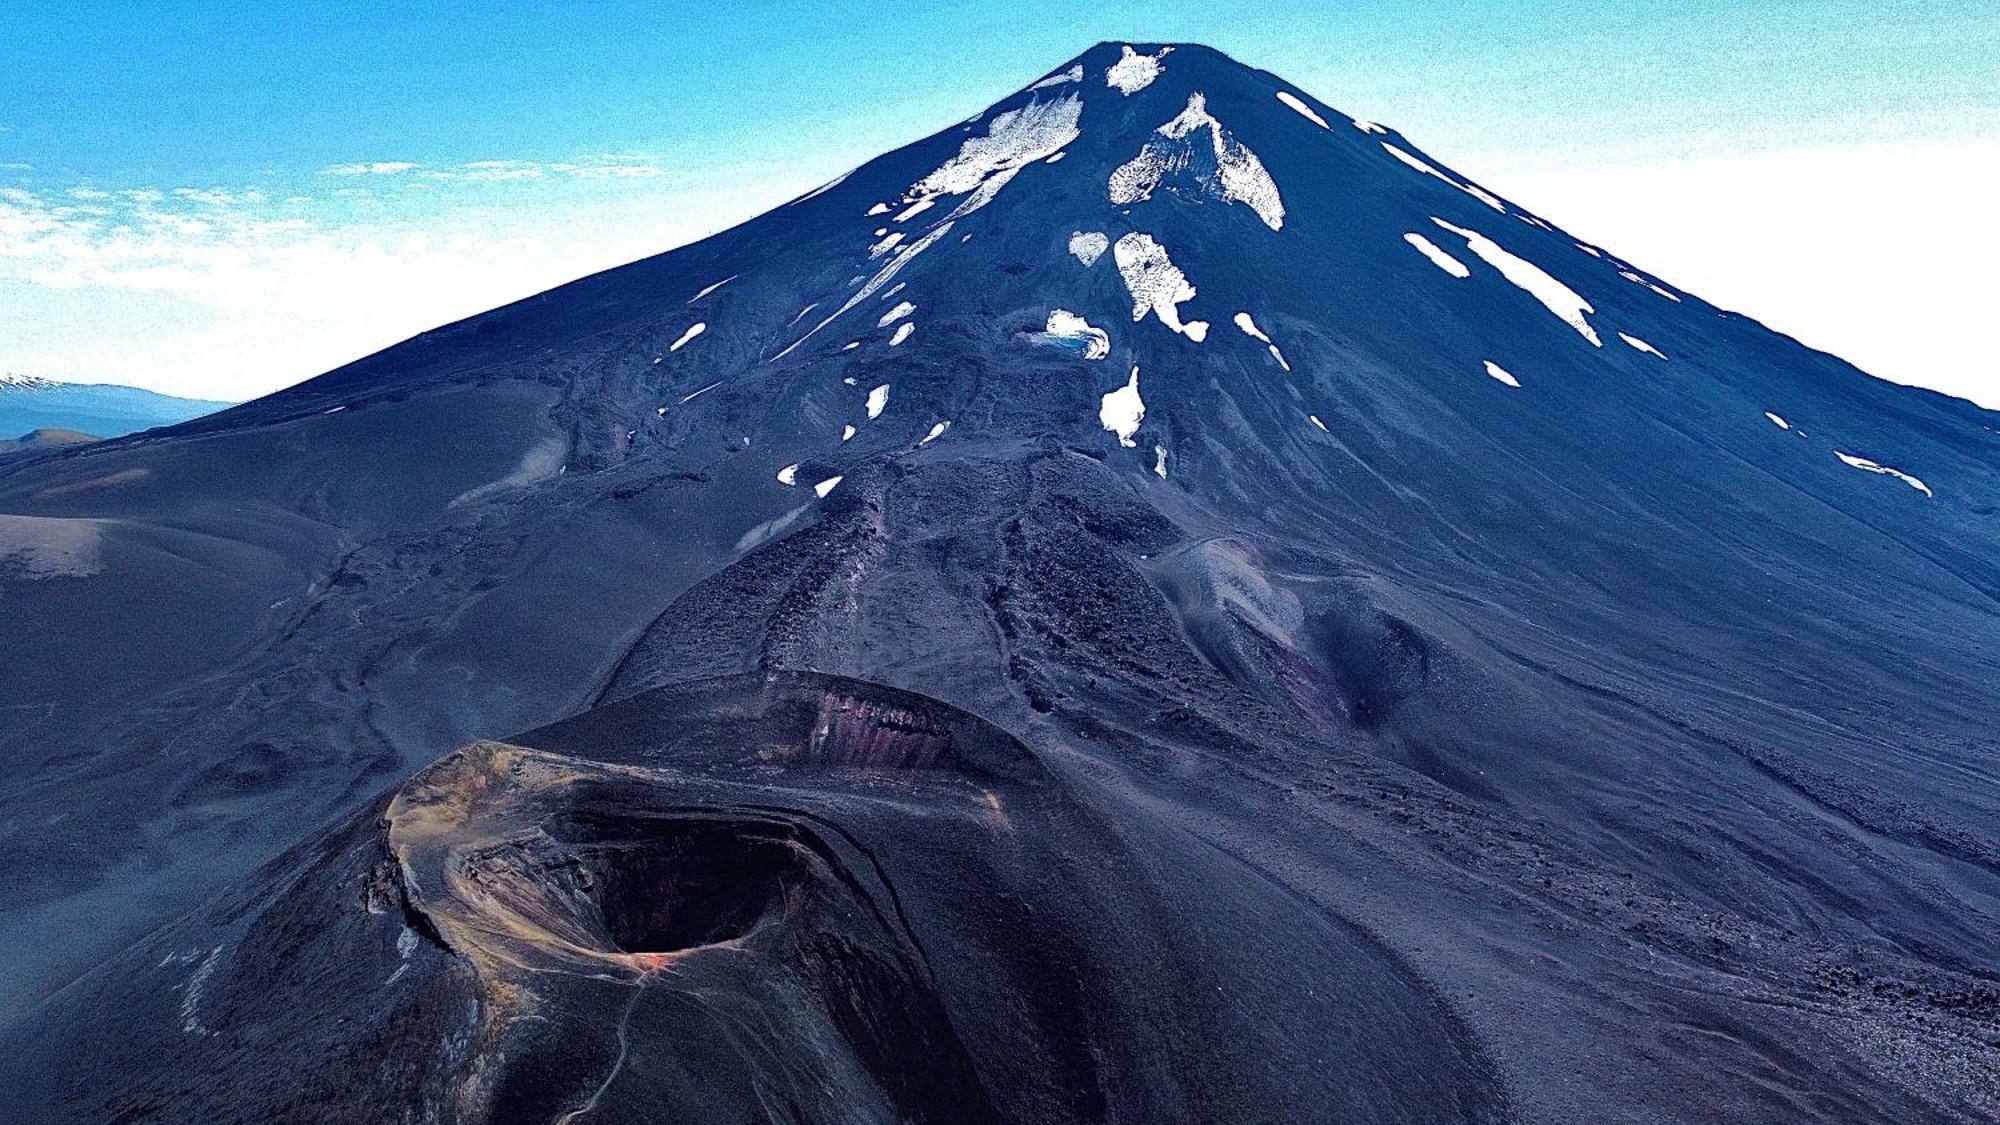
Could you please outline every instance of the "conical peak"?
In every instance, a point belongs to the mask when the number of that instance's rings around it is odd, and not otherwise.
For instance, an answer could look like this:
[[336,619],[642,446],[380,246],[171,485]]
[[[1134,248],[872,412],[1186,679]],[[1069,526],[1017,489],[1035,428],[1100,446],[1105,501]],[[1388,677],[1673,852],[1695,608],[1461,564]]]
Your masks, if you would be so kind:
[[[1256,150],[1263,144],[1301,149],[1346,146],[1379,157],[1383,141],[1409,147],[1399,136],[1377,124],[1348,116],[1279,78],[1201,44],[1106,42],[1098,44],[934,139],[986,147],[977,134],[1015,132],[1026,122],[1056,117],[1073,118],[1079,135],[1066,141],[1063,155],[1048,154],[1066,176],[1100,175],[1100,195],[1117,168],[1138,161],[1125,179],[1151,180],[1149,168],[1167,173],[1189,172],[1215,188],[1218,180],[1245,191],[1269,175]],[[1275,231],[1281,219],[1274,205],[1257,207],[1257,216]],[[1112,189],[1111,201],[1122,207],[1131,202]],[[1276,194],[1259,184],[1262,195]]]
[[1215,49],[1196,43],[1143,43],[1105,41],[1073,57],[990,108],[989,112],[1006,109],[1020,96],[1060,90],[1095,101],[1100,94],[1109,100],[1144,101],[1184,100],[1190,91],[1211,88],[1249,91],[1276,81],[1272,76],[1248,66]]
[[1253,75],[1255,70],[1221,51],[1201,43],[1179,42],[1105,40],[1067,61],[1059,70],[1082,64],[1090,71],[1102,72],[1122,64],[1127,71],[1165,68],[1170,64],[1185,68],[1191,66],[1211,75],[1226,69]]
[[[1215,198],[1247,204],[1258,220],[1275,231],[1283,226],[1282,198],[1256,145],[1325,145],[1327,139],[1302,136],[1300,128],[1328,131],[1351,120],[1268,74],[1200,44],[1100,43],[954,127],[872,163],[856,181],[909,176],[895,199],[875,199],[867,207],[893,229],[953,197],[956,205],[923,216],[925,225],[963,218],[983,207],[1032,163],[1067,164],[1029,176],[1035,181],[1097,181],[1062,194],[1082,193],[1121,210],[1156,197]],[[1365,133],[1386,132],[1367,122],[1352,122]]]
[[[1327,215],[1346,184],[1411,176],[1378,145],[1379,126],[1350,120],[1277,79],[1201,45],[1109,43],[1097,45],[957,126],[881,158],[806,202],[833,225],[856,231],[849,245],[865,253],[853,292],[779,353],[786,356],[832,321],[928,271],[981,228],[1012,243],[1025,226],[1123,245],[1121,278],[1157,271],[1170,291],[1172,253],[1223,253],[1235,259],[1281,254],[1310,258],[1312,240],[1285,251],[1267,239],[1287,230],[1289,194]],[[1023,244],[1014,277],[1060,270],[1069,255]],[[1146,304],[1137,290],[1127,293],[1135,311]],[[1048,279],[1074,289],[1075,278]]]
[[[827,449],[770,433],[733,433],[730,449],[776,447],[787,460],[770,468],[777,486],[838,488],[843,464],[892,440],[934,444],[989,411],[986,430],[1107,442],[1155,476],[1200,472],[1194,444],[1217,432],[1218,387],[1254,387],[1269,400],[1229,406],[1270,440],[1321,440],[1343,408],[1332,381],[1350,371],[1395,371],[1394,385],[1419,398],[1439,379],[1477,379],[1478,390],[1563,395],[1554,373],[1663,362],[1677,347],[1658,318],[1679,306],[1680,296],[1433,161],[1382,127],[1345,117],[1282,79],[1199,45],[1101,43],[965,121],[881,157],[768,215],[644,266],[585,285],[659,310],[638,382],[658,388],[636,428],[623,413],[590,432],[607,436],[607,458],[650,433],[695,434],[698,418],[738,410],[753,386],[826,419]],[[1040,405],[970,399],[993,388],[978,371],[1035,371],[1020,387]]]
[[[978,371],[1029,369],[1050,377],[1023,383],[1043,406],[994,405],[988,428],[1018,434],[1067,428],[1073,440],[1115,442],[1113,457],[1142,456],[1147,473],[1172,477],[1178,448],[1188,473],[1200,472],[1192,452],[1217,431],[1218,388],[1253,386],[1264,399],[1229,406],[1265,439],[1320,441],[1343,407],[1328,389],[1338,371],[1395,371],[1400,390],[1421,399],[1434,379],[1471,380],[1478,393],[1568,394],[1555,373],[1647,373],[1672,351],[1651,344],[1682,298],[1609,256],[1479,187],[1378,125],[1345,116],[1283,80],[1200,45],[1101,43],[956,126],[887,155],[784,212],[759,245],[777,252],[719,254],[714,275],[746,274],[736,292],[771,289],[770,305],[794,311],[755,330],[759,367],[819,388],[832,376],[857,417],[833,429],[843,455],[864,451],[895,416],[916,428],[895,438],[935,442],[948,422],[963,432]],[[1231,457],[1242,463],[1250,446],[1233,438]],[[688,391],[714,381],[706,368]]]

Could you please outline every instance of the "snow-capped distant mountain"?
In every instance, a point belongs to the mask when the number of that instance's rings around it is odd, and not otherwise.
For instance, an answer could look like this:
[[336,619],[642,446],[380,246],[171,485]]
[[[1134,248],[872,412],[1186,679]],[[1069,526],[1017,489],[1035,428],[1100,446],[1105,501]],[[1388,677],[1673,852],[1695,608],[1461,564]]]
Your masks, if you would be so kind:
[[230,403],[179,398],[123,385],[74,383],[12,373],[0,374],[0,435],[13,438],[33,429],[69,430],[106,438],[185,421],[226,408]]
[[1713,305],[1483,186],[1402,135],[1199,45],[1102,44],[972,117],[718,236],[444,327],[265,399],[178,427],[0,471],[0,614],[36,657],[0,664],[1,823],[10,825],[0,1080],[20,1113],[63,1119],[1142,1121],[1977,1119],[2000,1111],[1993,936],[1999,929],[2000,442],[1991,413],[1880,380]]

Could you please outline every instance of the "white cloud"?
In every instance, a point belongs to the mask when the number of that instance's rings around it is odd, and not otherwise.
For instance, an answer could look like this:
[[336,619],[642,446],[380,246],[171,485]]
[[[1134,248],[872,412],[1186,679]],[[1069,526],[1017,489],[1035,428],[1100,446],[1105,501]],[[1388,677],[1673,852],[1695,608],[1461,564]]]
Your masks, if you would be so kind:
[[551,170],[579,178],[645,178],[665,176],[665,170],[655,166],[640,164],[603,163],[599,164],[559,164],[551,166]]
[[269,198],[263,191],[253,188],[236,191],[220,188],[202,189],[183,187],[172,189],[171,194],[181,199],[214,208],[222,208],[261,205]]
[[604,154],[572,161],[553,162],[513,159],[492,159],[473,161],[452,167],[429,169],[420,174],[426,180],[483,183],[536,180],[558,177],[585,179],[654,178],[666,175],[666,171],[646,157],[632,154]]
[[377,175],[383,176],[400,175],[421,167],[417,162],[401,161],[379,161],[328,165],[321,174],[337,176],[354,176]]
[[[209,397],[249,397],[307,377],[433,326],[709,233],[769,208],[827,178],[812,167],[787,180],[746,165],[673,178],[648,154],[598,153],[558,162],[494,159],[447,165],[394,161],[340,167],[401,167],[402,172],[349,172],[319,187],[0,187],[0,352],[6,365],[58,376],[109,379]],[[1927,385],[2000,409],[2000,362],[1988,339],[1991,263],[2000,260],[2000,226],[1978,220],[2000,191],[2000,142],[1943,138],[1825,147],[1644,154],[1484,152],[1454,162],[1455,167],[1581,236],[1704,298],[1754,317],[1885,378]]]
[[[556,163],[494,160],[435,169],[470,174],[451,181],[367,177],[300,191],[274,187],[0,187],[0,335],[0,357],[10,367],[61,377],[126,382],[198,397],[245,399],[309,377],[421,331],[699,237],[777,204],[805,187],[817,168],[789,180],[756,168],[717,169],[700,187],[668,188],[655,179],[665,171],[641,155],[599,154]],[[533,178],[480,179],[525,168],[536,170]]]
[[2000,354],[1991,349],[1992,268],[2000,258],[2000,227],[1981,219],[2000,194],[2000,141],[1921,137],[1848,145],[1677,153],[1652,159],[1584,152],[1557,157],[1492,154],[1457,165],[1491,172],[1480,180],[1576,234],[1719,306],[1741,312],[1887,380],[1927,386],[2000,410]]
[[536,161],[490,159],[469,162],[452,169],[427,171],[424,175],[427,179],[446,180],[454,179],[487,182],[533,179],[539,179],[545,174],[542,166]]

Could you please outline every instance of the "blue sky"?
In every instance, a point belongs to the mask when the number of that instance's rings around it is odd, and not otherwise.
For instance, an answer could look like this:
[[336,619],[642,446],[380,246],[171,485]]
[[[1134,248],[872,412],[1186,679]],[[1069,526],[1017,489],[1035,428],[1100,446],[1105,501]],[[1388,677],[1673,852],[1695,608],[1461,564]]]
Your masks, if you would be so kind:
[[30,3],[0,11],[0,368],[232,398],[264,393],[443,321],[729,226],[878,153],[960,119],[1100,39],[1201,40],[1282,75],[1346,111],[1392,124],[1459,169],[1683,285],[1895,379],[1932,384],[2000,406],[2000,369],[1981,341],[2000,238],[1982,217],[2000,181],[2000,4],[1980,3],[1356,3],[1083,5],[1063,3],[444,4]]

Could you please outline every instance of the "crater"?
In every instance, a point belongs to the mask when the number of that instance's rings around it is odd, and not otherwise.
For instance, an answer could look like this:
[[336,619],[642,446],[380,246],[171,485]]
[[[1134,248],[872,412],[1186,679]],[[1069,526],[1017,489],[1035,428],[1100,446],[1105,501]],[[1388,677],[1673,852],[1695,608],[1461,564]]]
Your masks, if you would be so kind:
[[826,832],[825,807],[889,799],[989,822],[993,788],[1035,773],[1025,747],[989,723],[935,700],[871,683],[813,673],[767,672],[686,682],[650,691],[522,737],[536,746],[478,742],[418,773],[389,805],[389,831],[412,900],[453,947],[504,974],[503,966],[598,975],[611,965],[647,973],[692,951],[722,947],[768,953],[759,935],[797,917],[847,917],[868,871],[857,874],[855,845],[840,832]]
[[678,825],[660,829],[648,840],[583,850],[574,858],[589,875],[608,944],[625,953],[671,953],[738,940],[779,915],[808,876],[808,858],[796,842],[772,832],[708,825]]
[[450,881],[488,929],[523,939],[542,949],[567,948],[593,957],[675,954],[739,941],[784,916],[815,875],[814,849],[793,825],[778,820],[583,815],[560,819],[545,831],[534,831],[459,854]]

